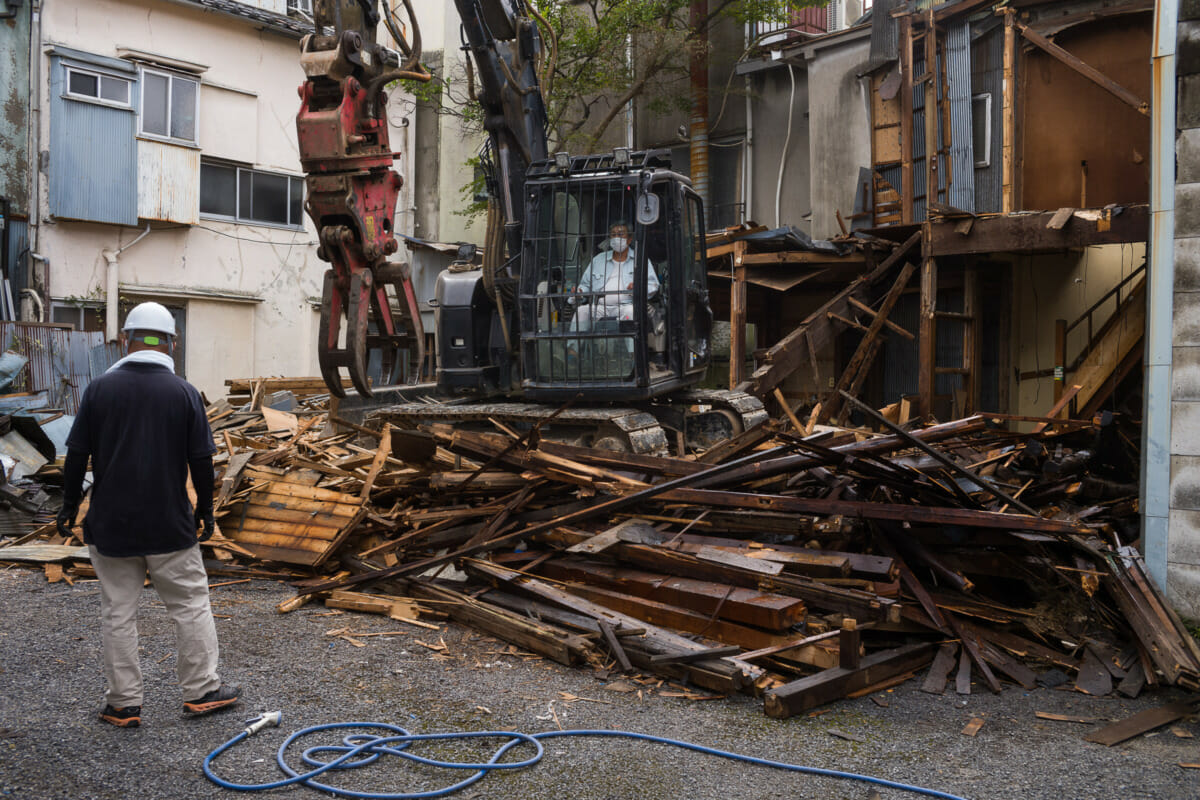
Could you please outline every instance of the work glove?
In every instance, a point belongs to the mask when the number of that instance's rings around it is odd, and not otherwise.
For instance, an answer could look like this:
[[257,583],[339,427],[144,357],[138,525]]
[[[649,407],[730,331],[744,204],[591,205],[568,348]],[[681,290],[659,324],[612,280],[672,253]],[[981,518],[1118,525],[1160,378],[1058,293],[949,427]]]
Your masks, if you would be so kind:
[[198,531],[197,537],[199,542],[205,542],[209,540],[215,531],[215,526],[214,515],[212,509],[196,509],[194,516],[195,524]]
[[56,517],[56,523],[58,532],[65,537],[71,537],[73,533],[72,529],[75,525],[75,521],[79,510],[79,503],[64,501],[62,506]]

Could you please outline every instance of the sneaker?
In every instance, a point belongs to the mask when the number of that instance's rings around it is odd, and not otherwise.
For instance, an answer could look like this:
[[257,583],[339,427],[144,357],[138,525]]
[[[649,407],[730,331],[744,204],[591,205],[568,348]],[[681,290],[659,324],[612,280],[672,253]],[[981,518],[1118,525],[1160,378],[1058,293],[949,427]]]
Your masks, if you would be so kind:
[[223,684],[198,699],[184,702],[184,712],[195,715],[203,715],[231,706],[238,702],[240,694],[240,687]]
[[140,706],[130,706],[122,708],[115,708],[107,704],[99,716],[99,720],[121,728],[140,727]]

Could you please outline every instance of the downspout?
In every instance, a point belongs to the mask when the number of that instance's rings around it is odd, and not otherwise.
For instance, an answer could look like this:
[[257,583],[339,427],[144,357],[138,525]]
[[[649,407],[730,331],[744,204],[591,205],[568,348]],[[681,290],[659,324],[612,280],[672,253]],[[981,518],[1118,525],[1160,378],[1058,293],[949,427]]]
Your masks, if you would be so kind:
[[[41,0],[33,0],[30,7],[29,84],[29,120],[27,138],[27,148],[31,164],[30,170],[28,244],[32,260],[43,263],[43,277],[39,283],[36,269],[31,264],[28,276],[30,287],[36,287],[40,284],[47,302],[49,298],[50,266],[49,260],[38,252],[40,240],[41,182],[40,178],[41,109],[41,71],[42,47]],[[38,296],[38,321],[42,321],[45,304]],[[36,288],[22,292],[22,296],[37,297]]]
[[119,334],[118,320],[119,316],[119,263],[118,258],[121,253],[136,244],[150,232],[150,223],[147,222],[145,229],[130,242],[114,251],[106,248],[101,253],[107,263],[106,276],[106,311],[105,315],[106,335],[106,340],[110,342],[117,341]]
[[746,126],[744,148],[743,185],[743,198],[744,208],[742,222],[753,220],[752,192],[754,187],[753,174],[754,161],[753,157],[754,143],[752,87],[751,77],[747,74],[744,78],[745,88],[745,104]]
[[1154,50],[1152,58],[1150,231],[1147,300],[1141,481],[1142,515],[1142,543],[1146,565],[1152,579],[1164,592],[1167,585],[1167,555],[1170,494],[1172,332],[1174,276],[1174,223],[1176,108],[1176,43],[1179,0],[1161,0],[1155,4]]

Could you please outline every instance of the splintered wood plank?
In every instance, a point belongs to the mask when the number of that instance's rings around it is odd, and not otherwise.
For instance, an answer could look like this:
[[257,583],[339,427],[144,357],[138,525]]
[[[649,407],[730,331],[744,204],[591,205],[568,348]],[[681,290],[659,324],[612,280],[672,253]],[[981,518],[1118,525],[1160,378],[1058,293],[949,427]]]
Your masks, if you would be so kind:
[[680,606],[701,614],[768,629],[784,630],[801,621],[806,613],[806,606],[802,600],[781,595],[767,594],[751,589],[713,582],[598,564],[577,559],[554,559],[543,564],[538,570],[539,574],[559,580],[584,582],[594,586],[619,590],[639,597]]
[[1196,712],[1197,701],[1177,701],[1157,708],[1146,710],[1094,732],[1084,737],[1087,741],[1099,743],[1110,747],[1160,727],[1177,721]]
[[366,509],[361,509],[357,515],[348,519],[338,518],[335,526],[309,525],[260,519],[251,516],[248,508],[246,515],[230,514],[225,517],[226,525],[224,534],[260,559],[312,566],[318,566],[331,556],[367,514]]
[[758,649],[791,642],[791,637],[768,633],[757,629],[720,619],[685,608],[579,583],[570,583],[562,587],[568,592],[645,622],[679,631],[700,635],[746,649]]
[[767,715],[774,718],[786,718],[845,696],[849,693],[881,682],[891,677],[911,672],[928,664],[934,656],[935,645],[931,643],[917,643],[865,656],[856,670],[835,667],[770,690],[765,694],[764,709]]
[[980,717],[975,717],[969,721],[967,725],[962,729],[961,733],[966,736],[975,737],[983,726],[984,722],[984,719]]
[[346,503],[331,501],[311,500],[300,497],[260,489],[251,491],[248,498],[251,503],[256,505],[277,508],[284,508],[295,511],[310,512],[315,512],[337,517],[351,517],[357,514],[361,508],[361,503]]
[[325,513],[296,510],[274,503],[266,504],[250,503],[245,506],[245,516],[257,519],[307,526],[312,525],[323,527],[339,528],[356,515],[332,515]]
[[949,674],[956,664],[956,654],[959,646],[953,642],[948,642],[941,645],[920,690],[927,693],[940,694],[944,693]]
[[1090,649],[1085,649],[1085,653],[1079,665],[1075,688],[1080,692],[1094,696],[1105,696],[1111,693],[1113,688],[1112,676],[1099,659]]
[[337,537],[341,529],[350,520],[341,520],[331,525],[320,521],[304,523],[266,519],[252,515],[249,509],[244,516],[239,511],[225,519],[227,526],[235,530],[250,530],[299,538],[312,538],[330,541]]
[[335,491],[292,483],[275,478],[266,482],[264,486],[254,487],[276,495],[284,495],[288,497],[305,498],[312,500],[326,501],[355,506],[361,505],[361,500],[356,496]]
[[961,695],[969,695],[971,692],[971,657],[966,647],[963,647],[961,652],[958,665],[958,669],[956,677],[956,692]]

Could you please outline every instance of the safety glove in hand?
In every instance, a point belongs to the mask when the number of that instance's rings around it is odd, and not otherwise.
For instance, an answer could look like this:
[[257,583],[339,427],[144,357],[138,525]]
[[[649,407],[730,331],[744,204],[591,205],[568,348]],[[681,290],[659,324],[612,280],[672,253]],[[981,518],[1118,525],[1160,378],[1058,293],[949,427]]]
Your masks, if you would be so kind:
[[64,501],[62,506],[56,517],[56,523],[58,532],[65,537],[71,537],[73,534],[72,529],[75,525],[75,521],[79,510],[79,503]]
[[196,528],[198,529],[197,537],[199,542],[205,542],[209,540],[215,531],[215,526],[214,515],[212,509],[196,509],[194,516]]

